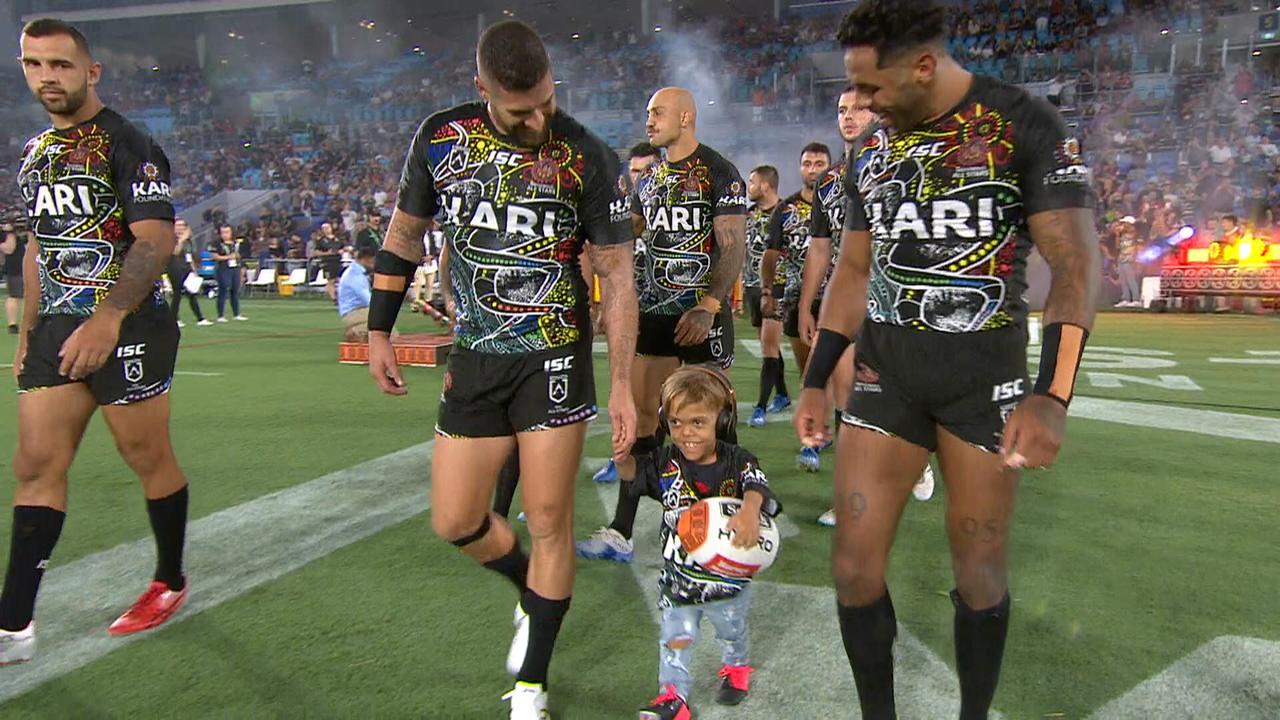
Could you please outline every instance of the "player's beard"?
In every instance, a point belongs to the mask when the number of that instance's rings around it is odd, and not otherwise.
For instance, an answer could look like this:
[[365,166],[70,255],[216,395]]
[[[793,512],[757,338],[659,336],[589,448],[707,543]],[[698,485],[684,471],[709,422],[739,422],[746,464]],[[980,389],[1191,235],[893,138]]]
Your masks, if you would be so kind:
[[34,94],[44,109],[52,115],[63,116],[73,115],[79,111],[86,101],[88,87],[87,83],[82,85],[76,92],[65,88],[57,88],[63,92],[61,94],[47,95],[42,92],[45,88],[37,89]]

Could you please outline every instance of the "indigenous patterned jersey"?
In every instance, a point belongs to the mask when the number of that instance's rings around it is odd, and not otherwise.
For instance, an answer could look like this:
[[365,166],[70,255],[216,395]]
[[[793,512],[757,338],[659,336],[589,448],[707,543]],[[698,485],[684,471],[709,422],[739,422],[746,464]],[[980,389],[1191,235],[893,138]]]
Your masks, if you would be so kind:
[[774,207],[764,208],[757,203],[751,206],[747,214],[746,227],[746,245],[745,262],[742,274],[743,283],[744,287],[758,287],[762,284],[760,270],[764,253],[767,248],[767,240],[768,224]]
[[697,604],[733,597],[750,583],[750,578],[731,578],[708,571],[687,557],[676,531],[678,516],[701,499],[712,497],[729,497],[742,499],[747,491],[754,490],[763,494],[762,515],[775,516],[781,512],[781,506],[772,492],[755,456],[741,447],[717,441],[715,463],[699,467],[687,461],[676,447],[668,445],[636,459],[636,476],[633,491],[659,501],[663,506],[663,520],[660,530],[660,538],[663,549],[664,567],[659,578],[660,594],[659,605],[663,607]]
[[690,156],[674,163],[665,160],[654,163],[638,180],[631,201],[631,211],[644,217],[646,228],[644,234],[646,249],[643,281],[638,288],[640,313],[659,315],[679,315],[693,308],[709,289],[712,268],[719,254],[713,231],[713,217],[745,214],[747,207],[745,185],[735,167],[708,146],[700,145]]
[[550,120],[550,138],[537,148],[527,148],[495,129],[484,104],[473,101],[433,115],[422,123],[412,142],[402,171],[398,208],[419,218],[441,215],[440,222],[448,247],[448,270],[458,311],[455,341],[462,348],[494,354],[530,353],[565,346],[589,337],[588,290],[581,276],[580,261],[586,239],[599,246],[629,242],[631,235],[617,157],[603,142],[566,114],[558,111]]
[[801,292],[804,262],[810,242],[811,218],[813,211],[812,203],[804,199],[801,193],[796,193],[781,202],[772,214],[768,234],[768,248],[779,251],[778,274],[775,281],[786,286],[782,302],[787,305],[793,305],[799,302]]
[[[818,292],[817,300],[824,296],[839,257],[847,196],[845,191],[847,168],[847,157],[830,168],[817,187],[815,193],[818,205],[823,211],[812,213],[811,237],[828,237],[831,244],[831,261]],[[859,158],[853,169],[855,174],[871,155],[859,155],[856,150],[873,137],[880,136],[876,142],[887,143],[887,135],[883,129],[874,125],[853,141],[851,152]]]
[[888,136],[873,136],[858,151],[856,180],[847,175],[846,228],[871,233],[871,265],[867,305],[868,320],[933,332],[966,333],[1023,325],[1027,314],[1025,267],[1031,244],[1027,217],[1040,212],[1065,208],[1092,208],[1091,174],[1082,159],[1078,141],[1069,135],[1057,110],[1020,89],[984,76],[974,76],[971,90],[952,111],[920,127]]
[[[91,315],[115,285],[125,258],[135,239],[128,224],[146,219],[174,220],[168,159],[154,141],[114,111],[105,108],[93,118],[69,129],[48,129],[26,143],[17,179],[39,248],[40,315]],[[159,281],[151,297],[142,304],[164,305]]]

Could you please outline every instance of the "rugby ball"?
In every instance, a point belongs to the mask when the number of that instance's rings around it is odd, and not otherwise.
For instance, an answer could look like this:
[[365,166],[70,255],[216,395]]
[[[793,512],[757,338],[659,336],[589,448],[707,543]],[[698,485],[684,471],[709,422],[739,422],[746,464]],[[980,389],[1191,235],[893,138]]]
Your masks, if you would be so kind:
[[755,546],[740,549],[732,544],[732,534],[727,528],[728,523],[741,507],[742,501],[734,498],[716,497],[700,500],[679,516],[677,523],[677,534],[688,557],[706,570],[728,577],[748,578],[771,566],[776,559],[780,546],[780,536],[775,519],[762,512],[760,516],[760,536]]

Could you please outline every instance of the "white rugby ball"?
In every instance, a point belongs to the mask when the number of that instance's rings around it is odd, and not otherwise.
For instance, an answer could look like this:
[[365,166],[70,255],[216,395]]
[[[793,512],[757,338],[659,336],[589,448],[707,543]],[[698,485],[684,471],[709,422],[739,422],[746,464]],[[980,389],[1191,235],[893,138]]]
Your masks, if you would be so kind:
[[762,512],[760,516],[760,533],[758,542],[752,547],[740,548],[732,545],[732,534],[727,528],[729,521],[741,507],[742,501],[732,498],[717,497],[700,500],[681,514],[677,522],[677,533],[689,558],[708,571],[729,577],[751,577],[771,566],[776,559],[780,546],[780,535],[775,519]]

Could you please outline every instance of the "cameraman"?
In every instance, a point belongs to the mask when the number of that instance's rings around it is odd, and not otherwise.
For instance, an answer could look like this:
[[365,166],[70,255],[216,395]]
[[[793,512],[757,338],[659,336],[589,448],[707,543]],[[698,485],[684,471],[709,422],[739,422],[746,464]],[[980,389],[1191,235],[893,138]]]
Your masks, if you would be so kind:
[[0,254],[3,258],[4,272],[8,295],[5,300],[5,312],[9,334],[17,335],[19,331],[19,321],[22,309],[24,292],[23,269],[27,237],[25,228],[19,228],[10,220],[6,219],[0,226]]

